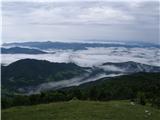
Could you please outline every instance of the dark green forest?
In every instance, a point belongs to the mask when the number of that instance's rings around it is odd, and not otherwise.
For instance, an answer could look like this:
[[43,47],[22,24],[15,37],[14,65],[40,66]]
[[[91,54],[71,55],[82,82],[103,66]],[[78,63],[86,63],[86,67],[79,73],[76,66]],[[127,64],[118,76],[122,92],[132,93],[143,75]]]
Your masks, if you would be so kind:
[[119,76],[120,77],[109,78],[105,78],[98,80],[94,82],[87,83],[76,87],[70,87],[62,89],[42,92],[40,94],[26,95],[15,95],[2,96],[2,108],[8,108],[14,106],[25,106],[38,104],[45,103],[55,102],[64,101],[68,101],[74,99],[84,100],[99,101],[120,100],[130,100],[138,103],[142,105],[149,104],[154,107],[159,108],[160,106],[160,73],[135,73],[135,74]]
[[1,80],[2,86],[2,94],[7,91],[14,92],[12,91],[17,92],[17,89],[26,87],[39,85],[39,84],[47,82],[56,81],[73,78],[73,77],[78,76],[86,72],[82,67],[80,67],[73,63],[53,63],[48,61],[42,60],[27,59],[24,59],[17,61],[7,66],[1,66],[1,74],[2,82]]

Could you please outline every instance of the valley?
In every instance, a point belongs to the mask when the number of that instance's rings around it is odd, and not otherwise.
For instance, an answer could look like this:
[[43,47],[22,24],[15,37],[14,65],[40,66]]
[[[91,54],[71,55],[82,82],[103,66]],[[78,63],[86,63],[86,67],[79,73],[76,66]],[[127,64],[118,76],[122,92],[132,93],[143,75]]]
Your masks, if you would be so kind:
[[29,94],[39,93],[45,90],[51,90],[58,89],[71,86],[77,86],[88,82],[95,81],[102,78],[107,77],[109,78],[118,76],[131,74],[141,72],[149,72],[147,73],[154,72],[160,72],[160,67],[156,66],[152,66],[144,64],[133,62],[132,61],[119,63],[105,63],[99,66],[91,67],[81,67],[73,63],[53,63],[48,61],[29,59],[23,59],[18,61],[17,61],[7,66],[2,66],[2,95],[3,93],[3,89],[7,89],[13,92]]

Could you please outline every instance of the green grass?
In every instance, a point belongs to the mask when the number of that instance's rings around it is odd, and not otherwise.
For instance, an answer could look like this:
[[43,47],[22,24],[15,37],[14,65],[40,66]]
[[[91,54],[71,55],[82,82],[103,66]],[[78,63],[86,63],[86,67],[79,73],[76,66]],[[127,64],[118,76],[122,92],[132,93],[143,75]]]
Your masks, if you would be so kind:
[[[105,102],[85,101],[71,101],[67,102],[62,102],[46,104],[37,105],[31,106],[27,106],[15,107],[3,110],[2,111],[2,120],[160,120],[160,110],[153,108],[149,106],[145,106],[137,105],[138,104],[133,105],[128,101],[113,101]],[[150,112],[145,112],[146,110]]]

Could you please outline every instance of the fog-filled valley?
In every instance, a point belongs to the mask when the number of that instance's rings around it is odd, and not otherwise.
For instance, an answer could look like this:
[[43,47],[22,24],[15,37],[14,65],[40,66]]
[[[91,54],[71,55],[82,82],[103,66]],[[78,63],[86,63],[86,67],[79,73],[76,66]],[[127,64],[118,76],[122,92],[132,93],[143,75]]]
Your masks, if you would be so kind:
[[[81,45],[81,43],[80,42],[81,47],[77,50],[75,50],[76,47],[78,43],[70,43],[72,45],[75,45],[75,48],[69,47],[68,44],[70,44],[66,43],[67,48],[64,49],[63,45],[58,48],[51,47],[43,49],[42,50],[43,45],[42,47],[30,47],[34,45],[24,45],[23,47],[23,44],[16,45],[16,47],[32,49],[37,49],[42,51],[45,53],[34,54],[34,52],[32,52],[32,54],[25,53],[27,54],[22,53],[18,54],[14,53],[13,55],[11,50],[11,52],[6,54],[2,54],[2,64],[7,65],[18,60],[28,58],[36,59],[41,60],[47,60],[53,62],[57,62],[61,63],[63,62],[67,63],[72,62],[78,65],[91,67],[92,66],[96,66],[106,62],[123,62],[132,61],[147,64],[156,66],[160,66],[160,49],[157,44],[157,46],[152,45],[148,47],[149,46],[141,46],[141,44],[137,46],[130,44],[126,45],[116,44],[109,43],[111,44],[106,44],[96,45],[98,46],[94,45],[96,47],[86,47]],[[9,46],[10,45],[6,45],[2,47],[13,48],[14,48],[13,45]],[[92,46],[92,44],[89,45]]]
[[[2,45],[2,55],[1,53],[2,61],[2,85],[7,86],[10,88],[13,83],[13,90],[18,92],[28,94],[34,94],[39,93],[43,91],[50,90],[59,89],[72,86],[77,86],[89,82],[98,80],[105,77],[113,77],[135,73],[142,72],[160,72],[160,59],[159,46],[155,45],[145,45],[117,43],[105,43],[101,44],[95,43],[68,43],[46,42],[27,42],[25,43],[11,43]],[[78,72],[72,71],[70,63],[71,63],[78,68],[74,69]],[[62,64],[65,63],[69,66],[65,71]],[[58,71],[56,66],[62,66],[62,70]],[[52,69],[54,71],[46,72],[48,70]],[[33,77],[32,74],[32,73],[38,76]],[[35,71],[39,71],[39,73],[35,73]],[[30,81],[37,81],[36,83]],[[25,82],[21,82],[23,79]],[[11,82],[15,80],[15,83]],[[31,73],[27,71],[32,71]]]

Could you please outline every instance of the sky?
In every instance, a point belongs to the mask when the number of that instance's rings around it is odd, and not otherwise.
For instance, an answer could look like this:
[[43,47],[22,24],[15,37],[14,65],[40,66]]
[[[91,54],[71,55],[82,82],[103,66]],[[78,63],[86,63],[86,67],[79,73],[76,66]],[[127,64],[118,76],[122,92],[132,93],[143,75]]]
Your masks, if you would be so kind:
[[39,41],[61,41],[66,42],[71,41],[75,42],[80,41],[88,42],[86,41],[98,41],[96,42],[105,41],[139,41],[153,43],[159,43],[160,38],[159,33],[159,5],[158,1],[154,1],[152,0],[148,1],[144,0],[134,1],[123,0],[119,1],[95,0],[76,0],[72,1],[66,0],[4,0],[1,5],[2,23],[2,42],[8,42]]

